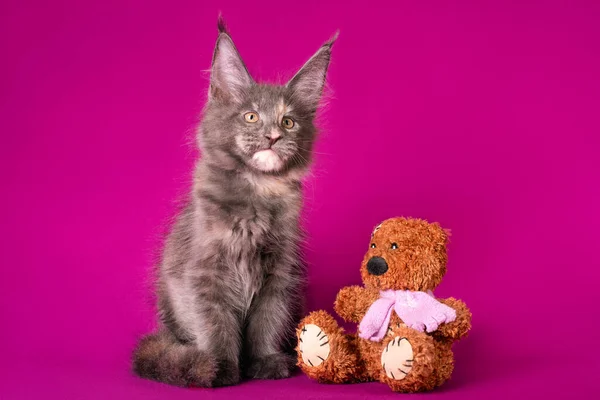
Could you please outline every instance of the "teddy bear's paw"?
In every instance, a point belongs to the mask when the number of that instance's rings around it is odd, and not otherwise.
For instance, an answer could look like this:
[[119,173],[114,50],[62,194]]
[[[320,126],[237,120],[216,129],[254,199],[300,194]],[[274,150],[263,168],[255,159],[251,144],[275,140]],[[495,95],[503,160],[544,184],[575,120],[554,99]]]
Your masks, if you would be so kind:
[[329,338],[320,327],[314,324],[307,324],[302,327],[299,337],[299,347],[302,357],[303,362],[308,366],[317,366],[323,363],[329,357],[330,351],[330,347]]
[[402,380],[409,374],[413,367],[413,350],[409,341],[405,338],[397,336],[389,342],[382,352],[381,360],[382,366],[389,379]]

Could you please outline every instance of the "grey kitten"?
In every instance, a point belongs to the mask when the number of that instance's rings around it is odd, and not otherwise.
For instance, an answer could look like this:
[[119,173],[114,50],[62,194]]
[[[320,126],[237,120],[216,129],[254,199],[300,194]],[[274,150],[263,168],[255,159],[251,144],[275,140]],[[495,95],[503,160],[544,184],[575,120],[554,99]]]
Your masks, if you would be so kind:
[[134,353],[133,368],[139,376],[175,385],[213,387],[239,383],[242,375],[252,378],[275,379],[288,377],[294,367],[295,328],[302,313],[303,266],[299,249],[301,237],[299,215],[302,204],[301,179],[307,170],[316,133],[313,122],[322,92],[334,39],[324,44],[285,86],[257,84],[250,75],[223,23],[219,19],[219,34],[213,56],[209,96],[198,137],[202,155],[195,168],[194,183],[189,203],[178,216],[166,242],[159,270],[157,293],[160,324],[158,332],[142,338]]

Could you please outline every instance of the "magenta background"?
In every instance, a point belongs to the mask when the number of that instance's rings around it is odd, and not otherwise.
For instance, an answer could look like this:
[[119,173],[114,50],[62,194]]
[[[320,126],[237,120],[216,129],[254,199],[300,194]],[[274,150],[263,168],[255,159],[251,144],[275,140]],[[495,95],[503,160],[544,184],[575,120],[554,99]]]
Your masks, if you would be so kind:
[[140,1],[85,2],[3,1],[0,7],[0,169],[1,173],[0,390],[1,399],[31,398],[132,399],[262,396],[291,399],[380,396],[391,395],[387,387],[377,384],[345,386],[318,385],[301,375],[279,382],[253,382],[218,390],[183,390],[137,379],[130,374],[128,357],[137,337],[155,325],[148,279],[154,253],[178,198],[187,190],[195,154],[191,143],[197,119],[204,102],[218,10],[222,10],[249,69],[260,78],[289,77],[338,27],[341,31],[330,71],[331,100],[325,116],[313,177],[307,183],[306,227],[309,233],[307,257],[310,264],[310,308],[330,308],[339,287],[359,281],[359,266],[372,227],[382,219],[400,214],[438,221],[453,232],[448,274],[436,294],[463,298],[474,313],[472,336],[457,345],[454,379],[441,390],[427,395],[454,398],[591,397],[597,387],[598,365],[599,191],[600,5],[595,1],[533,2],[346,2],[306,1],[286,2]]

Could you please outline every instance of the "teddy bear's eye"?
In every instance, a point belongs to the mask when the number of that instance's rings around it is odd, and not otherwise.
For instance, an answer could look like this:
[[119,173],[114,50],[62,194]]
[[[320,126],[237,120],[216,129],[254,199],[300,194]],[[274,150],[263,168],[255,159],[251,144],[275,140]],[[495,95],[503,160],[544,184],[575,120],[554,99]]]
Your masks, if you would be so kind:
[[372,248],[376,248],[376,247],[375,243],[373,243],[369,246]]
[[391,249],[395,250],[399,248],[398,247],[397,243],[392,243],[391,245]]

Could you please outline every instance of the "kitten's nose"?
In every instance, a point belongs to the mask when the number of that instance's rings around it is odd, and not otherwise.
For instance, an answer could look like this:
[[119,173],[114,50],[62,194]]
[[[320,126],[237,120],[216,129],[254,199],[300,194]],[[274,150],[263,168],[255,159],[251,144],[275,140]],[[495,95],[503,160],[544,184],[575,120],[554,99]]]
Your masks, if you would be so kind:
[[280,134],[276,132],[273,132],[270,134],[264,136],[269,140],[269,148],[273,146],[281,137],[281,135]]

